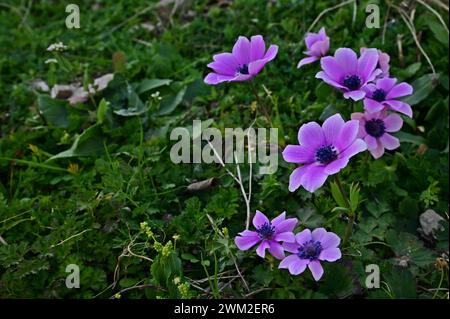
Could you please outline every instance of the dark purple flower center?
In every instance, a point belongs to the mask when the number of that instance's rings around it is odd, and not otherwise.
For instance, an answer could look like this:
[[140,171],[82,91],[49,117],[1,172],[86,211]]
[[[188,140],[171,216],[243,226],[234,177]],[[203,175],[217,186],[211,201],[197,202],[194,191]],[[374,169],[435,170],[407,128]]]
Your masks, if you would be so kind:
[[318,241],[310,240],[302,245],[298,248],[298,252],[297,254],[299,258],[313,260],[318,258],[323,248],[322,247],[321,243]]
[[337,152],[335,147],[331,145],[325,145],[327,146],[323,146],[317,150],[315,156],[316,160],[322,164],[327,164],[337,159],[338,157]]
[[275,227],[273,226],[269,223],[265,223],[257,229],[257,232],[260,238],[264,240],[271,240],[273,237],[275,233]]
[[239,66],[237,70],[238,73],[248,75],[249,73],[248,65],[246,64]]
[[382,136],[385,132],[385,124],[383,120],[379,119],[374,119],[370,120],[365,123],[365,129],[368,134],[373,137],[378,138]]
[[386,96],[386,92],[384,90],[380,89],[376,89],[372,94],[372,99],[376,101],[381,102],[385,100]]
[[361,84],[361,78],[356,75],[347,75],[344,79],[343,83],[345,87],[346,87],[351,90],[354,90],[359,89],[359,88]]

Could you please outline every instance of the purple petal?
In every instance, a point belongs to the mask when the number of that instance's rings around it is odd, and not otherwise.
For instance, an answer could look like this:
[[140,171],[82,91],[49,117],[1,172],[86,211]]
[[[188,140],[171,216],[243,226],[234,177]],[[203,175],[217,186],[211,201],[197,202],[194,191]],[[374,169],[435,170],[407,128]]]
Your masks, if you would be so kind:
[[230,81],[233,77],[231,76],[222,75],[214,73],[210,73],[205,77],[204,81],[206,84],[215,85],[224,82]]
[[396,78],[392,78],[387,77],[377,80],[376,85],[377,88],[381,89],[385,92],[387,93],[393,88],[397,81],[397,79]]
[[344,98],[348,99],[350,98],[354,100],[354,101],[358,101],[362,99],[366,96],[366,92],[362,90],[356,90],[352,91],[344,92]]
[[361,56],[358,60],[358,72],[359,76],[363,79],[363,82],[369,81],[369,79],[376,68],[376,67],[378,63],[378,58],[379,58],[377,49],[366,49],[361,55]]
[[298,275],[304,272],[305,269],[309,262],[309,260],[307,259],[301,259],[297,257],[297,262],[294,262],[289,265],[289,270],[290,274],[294,275]]
[[388,101],[383,102],[391,107],[389,108],[391,108],[396,111],[406,115],[411,118],[413,113],[410,105],[406,103],[399,101],[392,100],[388,100]]
[[339,248],[327,248],[329,249],[324,249],[320,254],[318,258],[321,260],[330,261],[328,262],[333,262],[341,258],[342,256],[341,252]]
[[394,86],[387,95],[386,98],[387,100],[405,96],[407,95],[411,95],[413,92],[413,87],[410,85],[404,82],[403,83],[399,83],[399,84]]
[[261,212],[258,210],[256,210],[255,216],[254,216],[252,221],[255,228],[258,229],[265,224],[270,224],[270,222],[268,218]]
[[269,241],[265,240],[263,240],[257,248],[256,251],[257,255],[263,258],[265,258],[265,250],[270,247]]
[[309,229],[305,229],[299,233],[295,235],[296,241],[297,243],[301,245],[305,243],[306,242],[310,241],[312,239],[312,235],[310,230]]
[[276,45],[270,45],[270,46],[265,55],[263,59],[269,61],[273,60],[276,56],[278,52],[278,46]]
[[336,145],[335,142],[338,138],[341,131],[345,123],[340,114],[335,114],[325,120],[322,126],[323,132],[324,133],[327,144]]
[[375,80],[377,77],[381,76],[382,72],[382,70],[380,69],[375,69],[369,76],[364,83],[364,85]]
[[340,151],[346,150],[345,149],[352,144],[357,137],[359,130],[359,121],[355,120],[352,120],[345,122],[339,134],[337,139],[334,144]]
[[292,231],[285,231],[287,232],[278,233],[275,235],[274,240],[276,241],[280,241],[290,243],[294,243],[295,241],[295,236]]
[[299,130],[298,135],[299,144],[303,146],[307,146],[313,149],[317,149],[316,148],[321,146],[326,142],[325,137],[322,128],[318,123],[314,122],[310,122],[301,126]]
[[385,149],[392,150],[396,149],[396,148],[400,147],[400,143],[398,139],[391,135],[387,133],[384,133],[380,138],[380,140]]
[[282,245],[275,241],[271,241],[269,244],[269,253],[274,257],[280,260],[284,258],[285,258],[284,250]]
[[319,261],[317,260],[313,260],[308,264],[308,268],[309,268],[313,276],[316,281],[320,280],[324,272],[322,267]]
[[317,42],[323,40],[323,36],[317,33],[308,33],[305,39],[305,43],[307,48],[309,49]]
[[230,82],[238,82],[250,80],[253,76],[250,74],[238,74],[238,75],[228,80]]
[[268,62],[269,61],[265,59],[261,59],[249,63],[248,66],[249,74],[253,76],[259,73],[264,67]]
[[322,237],[327,234],[327,232],[325,228],[316,228],[312,233],[312,240],[317,241],[321,241]]
[[311,163],[315,161],[315,150],[310,147],[299,145],[287,145],[282,154],[283,157],[286,162],[293,163]]
[[250,42],[250,59],[251,61],[255,61],[263,58],[264,57],[265,49],[265,43],[262,36],[260,35],[255,35],[257,36],[252,36]]
[[376,138],[373,137],[369,135],[365,135],[367,136],[364,138],[365,143],[366,141],[367,149],[369,150],[373,150],[377,148],[378,146]]
[[260,239],[256,232],[253,232],[256,234],[253,236],[236,236],[235,239],[235,243],[237,247],[241,250],[247,250],[257,244],[260,240]]
[[298,221],[298,219],[296,218],[290,218],[281,222],[275,226],[277,232],[281,233],[286,232],[292,232],[296,225]]
[[288,269],[291,264],[293,263],[297,263],[300,259],[298,256],[294,255],[290,255],[286,257],[285,257],[280,263],[278,267],[280,269]]
[[[345,72],[343,66],[339,64],[337,60],[333,57],[329,56],[321,59],[320,62],[323,72],[327,77],[328,78],[333,81],[338,85],[342,87],[340,84],[341,79],[345,76]],[[318,77],[319,73],[321,73],[320,71],[316,76],[316,78],[320,78],[324,80],[326,82],[331,85],[334,85],[332,84],[327,82],[327,79],[322,77]]]
[[305,65],[308,64],[312,63],[320,59],[318,58],[320,57],[314,56],[310,56],[312,57],[307,57],[300,60],[297,66],[297,68],[300,68]]
[[213,60],[216,62],[219,62],[223,64],[228,66],[229,68],[234,70],[235,71],[236,71],[239,65],[239,63],[236,59],[234,55],[231,53],[221,53],[213,56]]
[[213,69],[216,73],[224,75],[234,76],[236,71],[224,63],[215,61],[216,62],[212,62],[207,65],[209,68]]
[[308,165],[305,165],[297,168],[291,173],[289,182],[289,186],[288,188],[290,192],[294,192],[301,184],[302,182],[303,176],[306,172],[308,167]]
[[282,213],[273,219],[271,221],[271,225],[275,227],[283,221],[285,220],[286,212],[284,212]]
[[352,144],[341,153],[341,157],[349,157],[349,158],[357,154],[366,150],[367,148],[367,146],[365,142],[361,139],[356,139]]
[[317,56],[319,57],[324,55],[328,52],[329,48],[329,40],[327,37],[326,39],[315,42],[309,49],[309,54],[314,55],[312,56]]
[[384,109],[384,105],[370,98],[367,98],[367,96],[364,100],[364,109],[371,113],[378,112]]
[[330,163],[325,167],[325,173],[329,175],[332,175],[338,173],[339,171],[347,166],[349,161],[349,157],[342,157]]
[[[288,242],[283,242],[283,247],[285,251],[292,253],[298,253],[298,250],[299,246],[296,242],[292,243]],[[294,237],[295,239],[295,234]]]
[[403,124],[403,120],[402,119],[399,115],[395,114],[389,114],[384,120],[385,128],[387,132],[395,132],[400,130]]
[[332,232],[326,232],[328,233],[324,234],[321,240],[322,248],[325,250],[331,248],[335,248],[339,246],[341,240],[339,236]]
[[235,58],[237,59],[238,63],[242,65],[247,64],[250,62],[250,42],[247,38],[243,36],[239,36],[239,37],[233,48],[232,52]]
[[325,182],[328,176],[329,175],[325,173],[325,166],[311,164],[307,169],[301,181],[302,186],[308,191],[312,193],[322,186]]
[[351,49],[347,48],[340,48],[338,49],[337,49],[334,56],[342,71],[343,69],[344,73],[343,75],[355,75],[357,74],[358,66],[358,61],[356,53]]
[[290,255],[288,256],[282,260],[278,267],[278,268],[283,269],[289,269],[289,272],[293,275],[297,275],[301,273],[306,269],[306,265],[308,264],[309,260],[304,259],[300,259],[297,255]]
[[373,149],[369,149],[370,152],[375,159],[377,159],[381,157],[384,153],[384,148],[381,142],[377,140],[376,141],[376,147]]

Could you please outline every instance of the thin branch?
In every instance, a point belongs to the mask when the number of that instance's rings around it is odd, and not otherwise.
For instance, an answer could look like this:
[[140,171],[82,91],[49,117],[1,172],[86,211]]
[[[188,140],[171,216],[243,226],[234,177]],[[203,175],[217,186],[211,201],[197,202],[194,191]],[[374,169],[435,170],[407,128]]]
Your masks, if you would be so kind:
[[8,244],[0,234],[0,243],[4,245],[8,245]]
[[71,236],[60,242],[56,244],[50,246],[50,248],[53,248],[63,244],[68,241],[76,237],[80,236],[86,232],[91,230],[93,229],[86,229],[81,232]]
[[307,31],[305,35],[311,31],[317,23],[322,17],[324,15],[329,12],[344,6],[351,3],[356,2],[356,0],[349,0],[328,8],[324,10],[320,13],[319,14],[310,26]]
[[400,14],[400,15],[404,22],[407,26],[411,33],[416,44],[418,48],[429,64],[432,71],[434,77],[436,73],[434,66],[431,61],[431,60],[424,50],[420,44],[420,42],[417,37],[414,25],[410,18],[408,16],[404,11],[404,10],[397,6],[394,6]]
[[448,34],[449,32],[449,30],[445,22],[440,14],[433,8],[421,0],[417,0],[417,2],[418,2],[424,6],[436,16],[443,26],[447,32]]

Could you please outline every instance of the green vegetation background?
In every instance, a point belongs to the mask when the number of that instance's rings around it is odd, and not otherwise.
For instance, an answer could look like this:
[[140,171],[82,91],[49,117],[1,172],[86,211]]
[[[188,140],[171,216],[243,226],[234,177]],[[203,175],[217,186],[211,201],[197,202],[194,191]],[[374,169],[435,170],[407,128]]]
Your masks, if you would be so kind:
[[[346,187],[358,181],[363,199],[351,245],[340,262],[326,264],[324,278],[317,284],[307,272],[297,277],[277,268],[277,261],[270,258],[264,263],[254,252],[238,252],[232,240],[245,224],[245,205],[237,185],[218,164],[173,164],[169,158],[171,129],[178,126],[190,127],[193,119],[201,119],[216,128],[248,127],[257,116],[255,127],[279,127],[279,147],[295,142],[298,126],[308,121],[321,121],[337,111],[348,119],[353,107],[336,92],[314,78],[318,64],[296,70],[296,64],[302,56],[304,34],[321,12],[340,2],[295,0],[182,1],[174,8],[172,1],[80,1],[81,30],[65,28],[65,1],[22,1],[0,1],[0,238],[0,297],[5,298],[143,298],[219,297],[302,298],[448,298],[448,33],[434,13],[417,1],[369,1],[381,5],[381,29],[365,28],[365,0],[325,13],[312,30],[325,26],[334,52],[338,47],[377,47],[391,55],[391,75],[413,84],[416,92],[409,99],[415,115],[411,121],[405,118],[400,149],[375,160],[366,153],[358,155],[341,174]],[[301,220],[299,228],[325,226],[342,236],[346,217],[332,209],[336,206],[327,185],[314,194],[301,190],[289,194],[287,187],[291,167],[280,159],[277,174],[254,176],[251,210],[260,209],[271,218],[284,210]],[[255,113],[257,106],[246,82],[207,87],[202,81],[213,53],[229,51],[239,35],[263,34],[267,43],[279,44],[279,54],[255,80],[261,99],[269,110],[270,118]],[[86,86],[95,78],[114,71],[116,76],[107,89],[75,107],[33,89],[39,79],[50,85],[80,83]],[[431,208],[445,219],[436,240],[419,237],[419,214]],[[435,77],[400,15],[392,4],[401,6],[413,18],[416,32],[437,73]],[[365,289],[365,265],[378,264],[381,272],[381,289]],[[81,272],[81,288],[67,289],[65,283],[67,264],[78,264]],[[61,40],[69,50],[56,56],[45,49]],[[426,1],[448,22],[448,12],[434,3]],[[248,182],[248,167],[241,165],[244,182]],[[186,188],[198,180],[206,183]],[[58,64],[44,62],[57,57]],[[160,91],[161,101],[154,94]]]

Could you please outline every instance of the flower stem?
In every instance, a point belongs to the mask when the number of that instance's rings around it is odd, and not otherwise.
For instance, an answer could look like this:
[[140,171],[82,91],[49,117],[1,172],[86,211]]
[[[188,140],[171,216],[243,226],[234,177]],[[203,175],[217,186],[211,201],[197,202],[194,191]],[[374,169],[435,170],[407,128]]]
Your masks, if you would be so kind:
[[348,242],[352,234],[354,221],[355,221],[355,214],[356,213],[351,210],[351,206],[347,195],[338,176],[336,174],[335,177],[336,183],[346,203],[349,210],[349,216],[348,223],[346,227],[343,242],[343,246],[345,246]]
[[254,84],[253,80],[251,80],[249,81],[251,90],[254,95],[255,96],[258,107],[261,108],[261,109],[266,117],[269,121],[270,123],[270,116],[268,113],[259,96],[256,88]]

